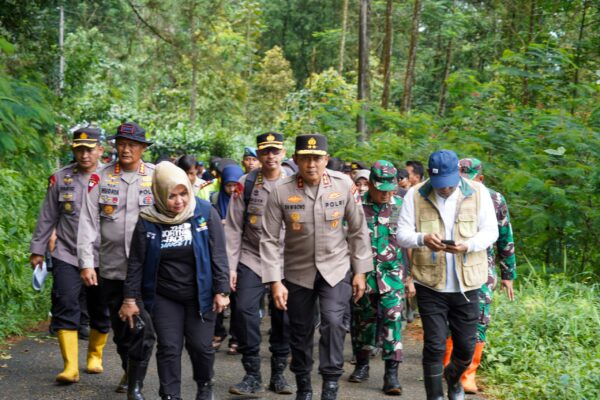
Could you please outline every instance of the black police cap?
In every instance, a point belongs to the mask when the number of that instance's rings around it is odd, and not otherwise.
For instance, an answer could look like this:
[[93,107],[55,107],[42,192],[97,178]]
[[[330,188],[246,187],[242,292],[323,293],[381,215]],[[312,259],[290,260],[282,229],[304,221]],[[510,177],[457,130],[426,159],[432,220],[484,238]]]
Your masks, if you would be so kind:
[[296,137],[295,153],[299,155],[327,155],[328,147],[327,137],[319,134],[308,134],[306,135],[300,135]]
[[131,140],[150,145],[153,143],[146,139],[146,131],[134,122],[127,122],[120,125],[117,129],[116,135],[110,137],[109,139],[115,139],[122,138]]
[[257,150],[261,150],[270,147],[281,149],[283,148],[283,135],[279,133],[275,132],[268,132],[257,136]]

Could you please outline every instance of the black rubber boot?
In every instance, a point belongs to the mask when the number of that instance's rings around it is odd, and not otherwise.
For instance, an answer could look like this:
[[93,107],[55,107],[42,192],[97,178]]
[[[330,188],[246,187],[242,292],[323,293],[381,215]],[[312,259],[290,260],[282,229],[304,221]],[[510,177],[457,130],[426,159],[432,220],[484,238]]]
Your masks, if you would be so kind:
[[424,373],[424,382],[427,396],[427,400],[443,400],[443,389],[442,385],[443,365],[439,364],[440,365],[423,365]]
[[286,380],[284,376],[284,372],[287,365],[287,356],[271,356],[271,377],[268,389],[278,394],[293,394],[293,388]]
[[127,393],[128,385],[128,379],[127,372],[124,372],[120,381],[115,390],[115,392],[120,393]]
[[214,396],[212,384],[210,381],[206,381],[208,382],[198,382],[197,385],[197,391],[196,400],[214,400]]
[[321,400],[337,400],[337,394],[339,386],[338,380],[328,379],[324,377],[323,384],[322,382],[322,387]]
[[143,364],[132,362],[131,359],[128,363],[128,369],[127,373],[128,379],[127,400],[145,400],[145,399],[142,393],[144,379],[146,374],[147,364]]
[[296,375],[297,390],[296,395],[296,400],[312,400],[312,388],[311,379],[310,375]]
[[446,379],[448,386],[448,400],[465,400],[465,395],[464,390],[460,379],[462,375],[466,370],[470,364],[470,362],[462,362],[454,358],[452,358],[450,362],[444,370],[444,378]]
[[348,381],[358,383],[368,380],[369,376],[369,358],[365,358],[357,356],[355,368],[352,374],[350,376]]
[[402,387],[399,382],[398,377],[398,370],[399,362],[392,360],[385,360],[385,369],[383,391],[387,395],[393,395],[398,396],[402,394]]
[[246,373],[241,382],[230,387],[229,389],[229,393],[239,395],[250,395],[263,392],[262,380],[260,372],[260,356],[242,356],[242,363]]

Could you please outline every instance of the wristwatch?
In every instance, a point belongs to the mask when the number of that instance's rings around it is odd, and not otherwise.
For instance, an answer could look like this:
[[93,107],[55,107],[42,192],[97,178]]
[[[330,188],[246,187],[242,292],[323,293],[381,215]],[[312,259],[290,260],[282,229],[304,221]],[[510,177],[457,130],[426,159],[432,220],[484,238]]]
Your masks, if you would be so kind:
[[230,293],[228,292],[220,292],[222,293],[217,293],[220,295],[224,297],[229,297],[230,295]]

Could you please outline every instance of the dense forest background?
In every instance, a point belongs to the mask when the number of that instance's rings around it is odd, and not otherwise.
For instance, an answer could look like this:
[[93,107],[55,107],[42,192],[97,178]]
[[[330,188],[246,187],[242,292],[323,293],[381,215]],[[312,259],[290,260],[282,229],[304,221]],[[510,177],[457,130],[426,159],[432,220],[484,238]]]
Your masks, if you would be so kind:
[[[595,339],[600,327],[599,275],[600,271],[600,168],[600,2],[591,0],[438,0],[173,0],[33,1],[2,0],[0,10],[0,301],[0,336],[19,332],[31,320],[39,319],[47,310],[47,291],[34,297],[28,284],[27,247],[48,178],[58,160],[68,158],[68,128],[84,121],[99,123],[110,135],[122,120],[136,120],[154,136],[153,155],[192,153],[206,160],[211,154],[239,158],[244,145],[253,145],[255,134],[269,130],[283,131],[291,145],[296,133],[319,132],[329,136],[332,154],[350,160],[388,159],[400,165],[409,158],[425,161],[432,150],[450,147],[462,157],[479,157],[484,163],[486,183],[506,195],[512,215],[519,266],[519,301],[511,304],[498,296],[498,311],[485,364],[492,393],[505,398],[600,398],[600,346]],[[59,46],[60,6],[64,9],[64,45]]]

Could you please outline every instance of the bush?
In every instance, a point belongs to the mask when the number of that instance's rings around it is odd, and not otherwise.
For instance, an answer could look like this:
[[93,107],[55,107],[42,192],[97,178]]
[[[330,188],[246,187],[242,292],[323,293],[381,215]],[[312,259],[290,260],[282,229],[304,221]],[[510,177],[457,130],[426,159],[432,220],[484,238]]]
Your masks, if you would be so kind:
[[44,173],[40,168],[33,167],[27,174],[4,168],[0,168],[0,197],[3,201],[0,211],[0,310],[0,341],[8,335],[21,334],[28,325],[45,317],[49,309],[50,298],[49,293],[50,284],[47,282],[43,291],[39,293],[34,291],[31,286],[31,270],[28,263],[30,235],[34,229],[40,204],[45,193],[47,180],[43,177]]
[[600,344],[597,339],[600,331],[600,284],[589,285],[573,282],[560,273],[545,281],[536,277],[524,280],[516,292],[516,302],[510,302],[502,295],[495,296],[492,323],[489,332],[489,342],[484,353],[482,369],[487,389],[485,393],[505,399],[575,399],[588,400],[600,398]]

